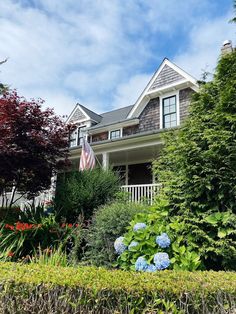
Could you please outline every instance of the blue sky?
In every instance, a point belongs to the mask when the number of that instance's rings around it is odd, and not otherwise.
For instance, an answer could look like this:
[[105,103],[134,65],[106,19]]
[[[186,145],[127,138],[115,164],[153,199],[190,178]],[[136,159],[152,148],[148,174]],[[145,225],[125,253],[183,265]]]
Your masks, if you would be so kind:
[[54,108],[58,114],[69,114],[77,102],[82,104],[99,113],[121,107],[133,104],[164,57],[167,57],[195,77],[200,79],[203,68],[213,73],[222,43],[225,39],[232,39],[235,45],[235,25],[227,22],[233,17],[232,0],[178,0],[76,0],[1,0],[0,5],[0,60],[9,57],[8,62],[1,66],[0,81],[8,84],[26,98],[39,97],[46,100],[46,105]]

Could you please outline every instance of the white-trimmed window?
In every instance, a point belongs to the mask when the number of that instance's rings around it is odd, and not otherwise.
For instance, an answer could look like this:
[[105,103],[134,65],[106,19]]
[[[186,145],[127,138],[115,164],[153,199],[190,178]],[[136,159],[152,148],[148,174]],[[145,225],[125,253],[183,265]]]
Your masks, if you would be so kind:
[[78,130],[78,145],[82,145],[82,139],[84,136],[84,129],[87,127],[85,126],[81,126],[83,127],[79,127]]
[[84,135],[84,132],[83,132],[86,127],[87,126],[83,126],[79,127],[73,131],[70,135],[70,145],[68,146],[73,147],[74,147],[78,146],[82,144],[82,139]]
[[120,129],[116,130],[110,131],[110,135],[109,138],[112,139],[120,138],[121,136],[121,130]]
[[176,95],[168,97],[162,99],[162,114],[163,124],[163,128],[169,128],[174,127],[178,125],[177,110],[177,102]]
[[69,147],[73,147],[77,146],[77,134],[78,130],[76,128],[72,133],[71,131],[70,138]]

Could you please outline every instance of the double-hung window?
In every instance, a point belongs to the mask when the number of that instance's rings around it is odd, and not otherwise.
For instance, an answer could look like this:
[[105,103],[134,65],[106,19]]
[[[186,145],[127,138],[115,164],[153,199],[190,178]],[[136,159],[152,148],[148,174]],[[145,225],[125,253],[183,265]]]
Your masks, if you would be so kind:
[[69,145],[70,147],[74,147],[77,146],[77,131],[79,130],[75,129],[72,133],[71,131],[70,137],[70,141]]
[[82,126],[80,127],[79,127],[73,131],[70,135],[70,147],[75,147],[81,145],[82,145],[82,139],[84,135],[84,130],[86,127],[87,126]]
[[121,137],[121,133],[120,129],[118,130],[110,131],[110,139],[114,139],[119,138]]
[[81,126],[83,127],[79,127],[78,130],[78,145],[82,145],[82,140],[84,136],[84,129],[87,127],[85,126]]
[[177,111],[176,96],[173,96],[165,98],[161,101],[163,101],[163,123],[163,128],[169,128],[177,126]]

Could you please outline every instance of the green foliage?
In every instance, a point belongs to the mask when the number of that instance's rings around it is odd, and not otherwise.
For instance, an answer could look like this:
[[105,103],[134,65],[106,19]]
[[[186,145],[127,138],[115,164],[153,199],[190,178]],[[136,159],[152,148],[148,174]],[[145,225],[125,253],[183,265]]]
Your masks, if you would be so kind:
[[30,263],[35,263],[41,265],[58,266],[65,267],[70,265],[69,261],[68,260],[68,256],[66,252],[63,248],[63,245],[59,245],[59,247],[50,249],[51,248],[47,248],[43,250],[40,246],[38,249],[32,257],[30,257]]
[[93,215],[92,222],[86,234],[86,238],[87,244],[86,248],[85,259],[98,266],[102,265],[109,266],[116,260],[116,256],[114,252],[114,242],[116,238],[125,232],[127,227],[129,223],[137,213],[146,211],[146,206],[133,203],[121,202],[113,202],[115,203],[108,204],[97,209]]
[[26,204],[20,214],[20,217],[21,221],[22,221],[30,223],[40,223],[44,217],[48,217],[48,215],[46,212],[43,204],[37,204],[39,205],[31,204]]
[[55,200],[55,206],[58,216],[64,217],[67,221],[74,222],[81,214],[85,219],[89,219],[92,216],[94,209],[108,202],[115,198],[115,196],[119,189],[119,180],[116,174],[109,170],[105,171],[99,168],[93,170],[81,171],[75,171],[59,175]]
[[[167,132],[164,137],[165,143],[159,160],[154,163],[154,172],[158,182],[163,183],[162,196],[170,201],[170,216],[181,216],[189,226],[190,233],[194,229],[197,244],[201,253],[201,258],[207,268],[224,269],[231,269],[236,259],[236,241],[235,234],[232,230],[236,220],[236,144],[236,98],[236,50],[232,53],[223,56],[219,62],[213,81],[202,85],[199,92],[194,95],[190,108],[189,117],[180,129]],[[214,224],[210,222],[214,220]]]
[[71,268],[32,264],[27,265],[8,263],[0,263],[0,280],[2,287],[0,294],[0,311],[12,314],[41,313],[108,313],[121,313],[125,314],[132,313],[138,314],[145,313],[200,313],[229,314],[234,312],[236,305],[236,273],[224,272],[209,272],[165,271],[154,274],[128,272],[115,270],[111,271],[101,268],[89,267]]
[[39,247],[43,250],[49,248],[57,248],[62,244],[64,249],[69,247],[70,250],[74,240],[74,237],[77,237],[77,227],[67,224],[61,225],[55,221],[55,216],[51,215],[47,217],[42,218],[40,224],[33,224],[17,222],[17,223],[11,225],[7,224],[2,224],[0,232],[1,234],[0,251],[4,253],[2,257],[7,256],[12,260],[16,260],[28,258],[30,256],[32,256]]
[[[127,249],[118,257],[118,261],[116,265],[121,267],[122,269],[131,270],[135,270],[134,264],[139,256],[144,256],[148,263],[153,263],[153,257],[158,252],[167,252],[171,260],[170,268],[177,270],[189,270],[191,271],[196,270],[202,267],[198,250],[194,242],[194,237],[187,231],[185,222],[180,219],[173,218],[168,216],[169,209],[167,201],[160,201],[158,206],[149,210],[149,213],[141,213],[136,215],[134,219],[130,224],[128,231],[124,236],[123,243],[128,247],[133,240],[139,244]],[[169,248],[161,249],[156,243],[156,237],[161,235],[163,233],[167,233],[171,241],[171,244]],[[133,228],[136,223],[144,223],[148,226],[144,229],[134,231]]]
[[8,207],[0,207],[0,221],[4,221],[6,223],[10,223],[8,224],[14,223],[20,219],[20,216],[21,212],[19,206],[14,206],[10,208]]

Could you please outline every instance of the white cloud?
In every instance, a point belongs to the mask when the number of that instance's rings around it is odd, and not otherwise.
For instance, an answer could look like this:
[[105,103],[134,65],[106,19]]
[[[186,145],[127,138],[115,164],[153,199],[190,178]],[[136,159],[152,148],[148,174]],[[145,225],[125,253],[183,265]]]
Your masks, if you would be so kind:
[[114,99],[113,106],[113,107],[117,108],[126,106],[131,105],[133,105],[146,86],[151,76],[150,74],[139,74],[141,75],[136,75],[130,78],[128,81],[121,84],[117,87]]
[[206,71],[214,74],[214,71],[216,64],[221,52],[221,47],[223,43],[226,39],[231,39],[235,38],[235,29],[232,24],[228,22],[232,16],[231,12],[226,15],[221,17],[214,20],[208,20],[202,21],[191,30],[190,35],[189,41],[188,48],[183,51],[178,55],[174,59],[175,63],[182,67],[187,71],[198,79],[200,79],[203,72]]
[[175,58],[175,62],[191,73],[198,74],[200,69],[217,58],[218,48],[223,40],[232,35],[232,24],[226,27],[228,16],[213,21],[209,20],[201,24],[196,12],[203,14],[212,2],[208,0],[186,0],[182,1],[170,0],[154,0],[150,1],[138,0],[125,1],[121,0],[82,0],[78,1],[70,0],[5,0],[0,2],[0,60],[9,57],[8,62],[1,67],[0,80],[19,90],[19,93],[27,97],[40,97],[47,100],[48,106],[53,105],[59,114],[69,114],[76,102],[80,102],[94,110],[100,112],[134,103],[148,80],[150,68],[154,69],[166,54],[162,49],[167,46],[167,41],[176,40],[173,36],[173,30],[183,26],[184,15],[184,27],[190,34],[188,48],[181,51]]

